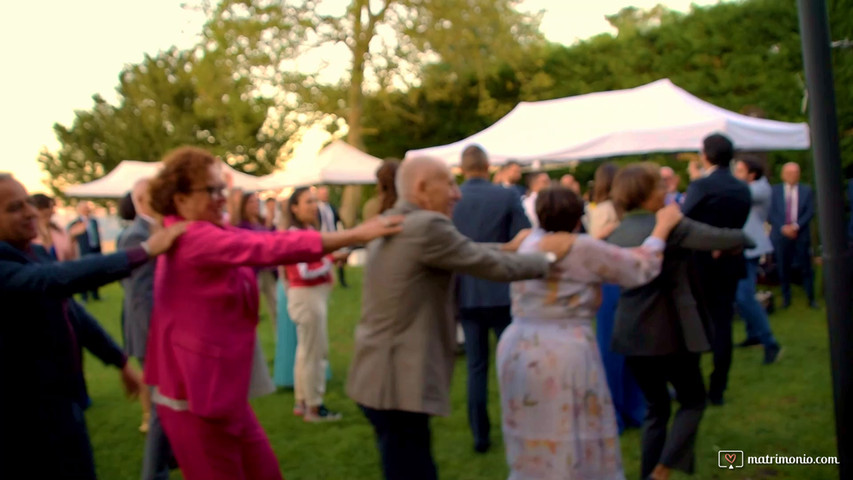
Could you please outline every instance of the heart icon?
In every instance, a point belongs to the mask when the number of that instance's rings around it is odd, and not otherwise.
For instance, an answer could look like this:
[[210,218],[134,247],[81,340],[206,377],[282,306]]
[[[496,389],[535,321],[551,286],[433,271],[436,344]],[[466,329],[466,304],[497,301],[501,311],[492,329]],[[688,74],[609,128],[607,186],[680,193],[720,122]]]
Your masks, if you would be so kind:
[[726,453],[725,458],[730,464],[733,464],[735,462],[736,458],[736,454],[727,454]]

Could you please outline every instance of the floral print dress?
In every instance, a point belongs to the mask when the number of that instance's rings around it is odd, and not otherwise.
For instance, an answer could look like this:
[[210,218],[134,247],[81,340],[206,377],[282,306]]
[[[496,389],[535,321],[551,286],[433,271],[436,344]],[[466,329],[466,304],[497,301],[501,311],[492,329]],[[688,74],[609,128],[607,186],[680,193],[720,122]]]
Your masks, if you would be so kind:
[[[569,253],[555,265],[549,279],[514,282],[511,287],[513,322],[502,335],[497,348],[497,359],[502,411],[502,425],[511,480],[534,479],[560,480],[571,479],[596,480],[624,479],[615,413],[591,322],[600,302],[600,284],[604,282],[634,287],[647,283],[660,273],[664,241],[650,237],[640,248],[622,249],[584,235],[578,235]],[[519,253],[536,251],[545,232],[536,228],[519,247]]]

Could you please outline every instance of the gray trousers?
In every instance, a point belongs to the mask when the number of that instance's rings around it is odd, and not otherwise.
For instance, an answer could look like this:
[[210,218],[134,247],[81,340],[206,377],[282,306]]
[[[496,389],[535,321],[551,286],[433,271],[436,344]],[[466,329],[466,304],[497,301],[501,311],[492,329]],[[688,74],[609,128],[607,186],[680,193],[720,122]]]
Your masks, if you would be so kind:
[[[169,476],[170,465],[175,465],[173,453],[167,437],[161,425],[156,409],[156,405],[152,404],[149,422],[149,429],[146,436],[142,465],[141,480],[168,480]],[[150,387],[152,394],[154,387]]]

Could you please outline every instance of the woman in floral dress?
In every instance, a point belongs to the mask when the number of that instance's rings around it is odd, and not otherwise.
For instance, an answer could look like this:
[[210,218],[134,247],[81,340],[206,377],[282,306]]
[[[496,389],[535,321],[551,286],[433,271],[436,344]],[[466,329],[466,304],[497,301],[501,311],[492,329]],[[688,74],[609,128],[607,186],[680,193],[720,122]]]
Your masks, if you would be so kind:
[[541,191],[535,205],[541,227],[534,230],[521,242],[518,252],[538,251],[550,242],[570,242],[571,248],[568,254],[554,265],[550,279],[515,282],[512,286],[513,322],[502,335],[498,345],[497,358],[502,410],[502,423],[511,480],[532,479],[562,480],[567,479],[601,480],[624,479],[614,410],[591,322],[601,301],[600,284],[606,282],[632,288],[646,283],[659,274],[666,237],[682,216],[676,207],[660,210],[655,229],[642,246],[631,249],[616,248],[590,236],[573,234],[583,211],[583,203],[576,193],[560,186]]

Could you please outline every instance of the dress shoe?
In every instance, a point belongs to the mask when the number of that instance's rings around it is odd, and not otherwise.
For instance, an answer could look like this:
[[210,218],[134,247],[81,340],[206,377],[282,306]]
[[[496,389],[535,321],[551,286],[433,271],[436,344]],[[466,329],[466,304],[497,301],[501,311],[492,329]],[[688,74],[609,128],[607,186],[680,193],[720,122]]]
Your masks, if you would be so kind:
[[749,347],[761,345],[761,343],[760,339],[753,337],[751,337],[736,345],[740,348]]
[[814,310],[819,310],[820,308],[816,301],[811,301],[809,304],[809,308],[813,309]]
[[710,395],[708,397],[709,402],[714,406],[721,406],[725,404],[724,400],[722,396]]
[[779,344],[775,344],[769,346],[765,348],[765,352],[763,364],[767,365],[772,364],[779,360],[782,352],[782,348]]
[[476,442],[474,448],[475,452],[480,453],[485,453],[489,450],[491,446],[491,442],[490,441],[487,441],[483,442]]

